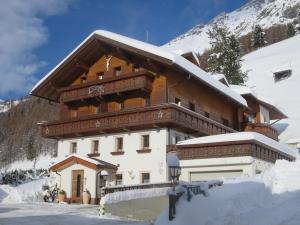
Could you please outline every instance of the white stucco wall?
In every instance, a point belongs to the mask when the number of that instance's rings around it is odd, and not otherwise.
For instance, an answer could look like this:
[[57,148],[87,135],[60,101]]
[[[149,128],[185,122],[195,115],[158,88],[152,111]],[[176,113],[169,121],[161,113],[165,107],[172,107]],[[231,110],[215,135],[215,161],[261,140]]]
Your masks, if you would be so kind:
[[[101,135],[93,137],[89,137],[64,140],[59,141],[58,146],[58,159],[61,160],[70,154],[70,146],[72,142],[77,142],[77,154],[84,156],[91,153],[92,149],[92,140],[99,140],[99,150],[100,156],[97,158],[118,166],[118,170],[117,173],[121,173],[123,176],[123,185],[137,184],[141,184],[141,173],[144,172],[150,173],[150,183],[165,182],[167,179],[166,152],[166,147],[168,139],[167,129],[154,129],[152,130],[148,130],[136,132],[128,132],[106,135]],[[141,149],[142,141],[142,135],[149,134],[151,153],[137,153],[137,150]],[[123,137],[123,143],[124,155],[114,155],[110,154],[116,150],[116,137]]]

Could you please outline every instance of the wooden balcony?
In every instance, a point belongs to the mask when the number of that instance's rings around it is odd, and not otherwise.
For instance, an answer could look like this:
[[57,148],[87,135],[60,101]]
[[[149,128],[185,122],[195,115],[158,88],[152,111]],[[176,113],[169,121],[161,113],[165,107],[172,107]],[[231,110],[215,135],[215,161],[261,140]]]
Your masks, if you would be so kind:
[[109,133],[156,128],[157,129],[164,127],[177,128],[175,129],[196,135],[205,135],[222,134],[236,131],[219,123],[207,118],[202,115],[181,107],[174,104],[164,104],[160,105],[123,111],[98,114],[96,114],[79,118],[58,121],[42,124],[42,137],[60,139],[58,138],[77,137]]
[[64,88],[60,89],[61,93],[61,102],[68,102],[98,97],[102,98],[109,95],[113,94],[117,94],[119,95],[127,92],[141,90],[145,92],[151,92],[152,88],[153,75],[145,70],[141,70],[143,71],[134,72],[126,74],[123,74],[117,77],[112,77],[101,80],[97,80],[78,85],[71,86]]
[[259,123],[249,123],[245,125],[244,131],[251,131],[255,132],[260,133],[268,137],[273,139],[274,140],[278,141],[278,134],[277,130],[270,125],[271,124]]

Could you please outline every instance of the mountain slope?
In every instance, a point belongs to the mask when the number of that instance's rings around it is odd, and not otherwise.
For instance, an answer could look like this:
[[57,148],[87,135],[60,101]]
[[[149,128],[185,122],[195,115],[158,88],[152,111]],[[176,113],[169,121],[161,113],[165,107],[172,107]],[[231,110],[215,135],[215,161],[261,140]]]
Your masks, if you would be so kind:
[[[286,141],[291,138],[300,138],[300,60],[300,34],[294,37],[258,50],[244,56],[244,60],[242,69],[245,71],[249,71],[247,85],[254,87],[255,90],[262,95],[265,96],[282,107],[289,118],[276,123],[276,128],[282,132],[280,136],[280,141]],[[274,80],[274,73],[277,72],[285,71],[290,69],[292,73],[290,77],[276,82]]]
[[251,32],[254,25],[259,24],[264,28],[268,28],[274,25],[292,23],[296,17],[297,11],[300,7],[300,0],[251,0],[240,8],[230,13],[221,15],[213,19],[211,22],[204,26],[198,25],[193,28],[184,34],[174,39],[162,47],[172,50],[183,50],[184,52],[192,50],[201,54],[204,50],[209,48],[209,39],[206,32],[211,28],[212,23],[219,21],[224,21],[225,25],[227,25],[232,32],[239,36],[241,36]]

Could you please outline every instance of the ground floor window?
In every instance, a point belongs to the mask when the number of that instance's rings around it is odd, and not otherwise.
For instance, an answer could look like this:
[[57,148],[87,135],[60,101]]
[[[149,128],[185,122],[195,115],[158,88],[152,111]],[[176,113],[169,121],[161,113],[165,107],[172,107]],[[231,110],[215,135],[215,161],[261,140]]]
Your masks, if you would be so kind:
[[150,173],[141,173],[141,180],[142,184],[145,184],[150,183]]
[[122,181],[123,179],[122,174],[116,174],[116,179],[115,184],[116,186],[121,185],[122,185],[123,182]]

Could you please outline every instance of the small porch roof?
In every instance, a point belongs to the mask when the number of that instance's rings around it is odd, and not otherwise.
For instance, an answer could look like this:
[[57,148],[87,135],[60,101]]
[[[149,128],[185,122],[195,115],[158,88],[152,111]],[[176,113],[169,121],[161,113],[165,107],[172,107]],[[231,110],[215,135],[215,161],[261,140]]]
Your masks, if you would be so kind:
[[59,161],[52,165],[49,169],[50,170],[54,172],[62,170],[76,163],[76,164],[80,164],[87,167],[95,170],[103,168],[104,169],[110,169],[117,170],[117,166],[107,162],[94,158],[87,157],[81,156],[77,154],[72,154],[70,155],[64,159]]

